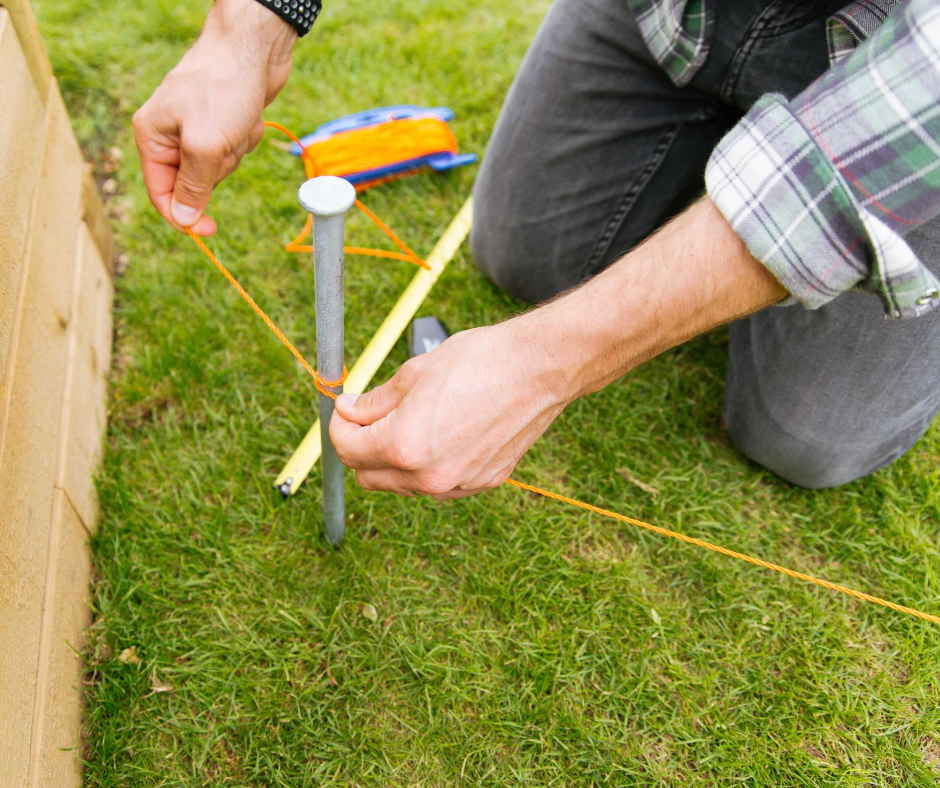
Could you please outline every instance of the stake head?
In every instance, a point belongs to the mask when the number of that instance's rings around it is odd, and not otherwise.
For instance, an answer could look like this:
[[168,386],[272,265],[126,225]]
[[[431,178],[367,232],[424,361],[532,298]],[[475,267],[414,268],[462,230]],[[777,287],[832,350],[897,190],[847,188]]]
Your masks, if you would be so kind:
[[350,209],[356,200],[356,189],[347,181],[341,178],[333,176],[319,176],[305,182],[300,188],[298,194],[301,206],[316,218],[323,218],[341,215]]

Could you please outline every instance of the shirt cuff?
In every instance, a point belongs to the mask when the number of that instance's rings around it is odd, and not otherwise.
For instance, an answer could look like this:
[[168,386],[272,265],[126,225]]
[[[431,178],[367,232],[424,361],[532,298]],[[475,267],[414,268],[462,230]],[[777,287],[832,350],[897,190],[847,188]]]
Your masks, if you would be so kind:
[[816,309],[855,286],[881,295],[889,317],[913,317],[940,307],[940,283],[919,260],[901,236],[858,204],[832,161],[793,114],[782,96],[771,94],[763,97],[717,146],[706,167],[706,185],[709,196],[747,246],[792,296],[788,303],[798,302],[809,309]]

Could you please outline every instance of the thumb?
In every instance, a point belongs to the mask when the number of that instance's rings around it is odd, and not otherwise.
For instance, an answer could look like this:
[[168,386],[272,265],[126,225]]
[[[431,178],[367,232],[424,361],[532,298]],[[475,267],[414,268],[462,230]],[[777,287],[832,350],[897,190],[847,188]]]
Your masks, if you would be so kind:
[[208,204],[214,187],[217,182],[224,156],[221,146],[206,144],[199,145],[188,143],[184,140],[181,145],[179,170],[176,178],[171,205],[172,218],[183,227],[190,227],[198,221]]
[[361,395],[349,394],[341,394],[336,401],[336,409],[344,419],[354,422],[362,426],[367,426],[385,417],[400,404],[405,392],[405,388],[397,384],[394,377],[384,384]]

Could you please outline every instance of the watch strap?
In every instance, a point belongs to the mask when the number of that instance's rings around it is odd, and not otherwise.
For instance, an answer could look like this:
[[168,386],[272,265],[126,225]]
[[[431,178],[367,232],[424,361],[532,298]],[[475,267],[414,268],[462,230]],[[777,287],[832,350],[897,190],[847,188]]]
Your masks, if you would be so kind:
[[279,16],[296,29],[300,37],[306,35],[312,27],[321,10],[321,0],[256,0],[260,3]]

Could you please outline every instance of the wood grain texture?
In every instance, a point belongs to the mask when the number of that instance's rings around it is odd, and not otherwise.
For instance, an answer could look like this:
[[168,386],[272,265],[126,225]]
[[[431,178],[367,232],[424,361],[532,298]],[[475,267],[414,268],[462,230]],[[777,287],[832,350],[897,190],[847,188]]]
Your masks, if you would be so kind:
[[91,610],[87,602],[91,560],[87,531],[63,492],[56,489],[53,504],[53,516],[43,621],[43,645],[40,656],[36,704],[30,753],[29,788],[52,786],[59,788],[81,788],[81,772],[78,760],[81,735],[83,662],[79,655],[83,641],[83,630],[91,621]]
[[106,414],[106,376],[110,361],[113,241],[95,184],[84,165],[27,0],[0,0],[0,666],[0,787],[5,788],[76,787],[82,785],[78,755],[81,726],[82,631],[90,619],[88,583],[92,569],[87,530],[93,528],[97,510],[92,474],[101,454]]
[[[79,754],[82,721],[81,660],[76,654],[81,648],[83,628],[89,623],[90,609],[86,603],[92,563],[86,541],[98,513],[92,474],[100,456],[106,411],[106,377],[110,356],[111,332],[111,283],[88,225],[81,223],[78,231],[67,335],[65,380],[60,410],[52,520],[47,565],[29,765],[28,788],[47,786],[81,786]],[[79,515],[65,490],[67,486],[84,511],[84,517]],[[86,196],[83,176],[80,199],[83,217]]]
[[[22,293],[22,262],[32,198],[38,177],[42,146],[43,104],[27,65],[8,11],[0,7],[0,175],[0,297],[0,400],[2,404],[5,383],[12,361],[9,355]],[[0,405],[0,435],[4,427],[2,409]]]
[[62,428],[65,439],[56,484],[63,489],[87,529],[92,532],[97,521],[98,506],[93,473],[100,460],[107,417],[107,375],[110,364],[112,287],[109,273],[88,227],[82,224],[79,241],[81,261],[74,302],[74,316],[71,327],[74,333],[69,346],[68,393],[63,405]]
[[55,473],[67,356],[67,338],[81,210],[81,161],[62,101],[55,89],[49,91],[49,103],[44,126],[33,130],[32,143],[42,150],[39,184],[34,191],[22,265],[25,275],[15,347],[10,356],[13,360],[7,380],[5,429],[0,436],[0,563],[3,569],[0,585],[0,740],[0,786],[26,785],[36,689],[43,601],[50,543]]
[[90,172],[86,167],[83,177],[83,220],[87,226],[96,244],[102,260],[105,264],[109,273],[113,272],[114,244],[113,236],[96,183]]
[[0,0],[0,6],[4,7],[10,15],[29,69],[42,101],[45,102],[48,88],[52,75],[51,64],[43,46],[39,30],[33,13],[27,0]]

